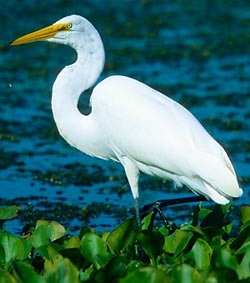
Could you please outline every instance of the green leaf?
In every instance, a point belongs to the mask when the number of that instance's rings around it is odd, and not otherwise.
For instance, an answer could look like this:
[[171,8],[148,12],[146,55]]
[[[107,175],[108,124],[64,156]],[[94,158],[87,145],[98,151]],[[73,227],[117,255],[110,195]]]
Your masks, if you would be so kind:
[[8,220],[14,218],[18,215],[18,213],[21,208],[17,206],[8,206],[4,207],[1,207],[0,210],[0,220]]
[[140,231],[137,236],[137,239],[141,247],[144,251],[154,263],[155,265],[155,260],[158,255],[162,252],[162,250],[164,243],[164,238],[162,234],[160,232],[156,231],[142,230],[144,231]]
[[79,272],[76,268],[70,261],[70,260],[66,258],[61,260],[46,273],[45,278],[45,282],[48,283],[76,283],[80,282],[79,279]]
[[54,221],[53,221],[51,222],[50,222],[48,227],[50,231],[50,239],[51,241],[55,241],[55,240],[59,239],[64,236],[66,232],[65,233],[65,228],[60,224]]
[[45,260],[44,265],[45,270],[49,270],[49,269],[53,268],[53,266],[59,263],[63,258],[63,256],[56,250],[51,246],[47,245],[46,246],[42,246],[36,249],[36,253],[37,251],[44,259]]
[[4,271],[0,269],[0,282],[3,283],[17,283],[17,282],[11,274],[6,271]]
[[240,264],[241,269],[240,272],[241,270],[240,277],[243,278],[250,278],[250,249],[248,249],[243,257],[243,258]]
[[170,276],[166,273],[154,267],[144,267],[142,268],[137,270],[129,274],[124,278],[119,281],[121,283],[126,283],[143,282],[147,283],[166,282],[171,282],[171,280]]
[[176,256],[183,252],[184,250],[187,246],[193,235],[193,233],[180,230],[176,230],[174,233],[166,237],[165,238],[165,242],[163,248],[163,249],[165,252],[174,254]]
[[134,244],[135,234],[134,228],[135,226],[135,218],[130,218],[132,219],[128,219],[120,225],[114,230],[108,236],[106,241],[110,249],[115,253],[120,253],[125,250],[128,246],[132,246]]
[[9,233],[4,231],[0,235],[0,247],[1,245],[4,252],[4,253],[1,252],[2,257],[4,254],[4,258],[2,259],[5,263],[9,263],[12,260],[18,259],[22,260],[26,258],[31,251],[31,247],[28,241],[24,240],[23,238],[19,238],[14,236]]
[[225,224],[225,212],[224,214],[225,207],[224,207],[220,205],[216,205],[212,211],[208,214],[207,215],[203,220],[201,224],[201,227],[219,227],[223,227]]
[[153,228],[151,227],[152,225],[152,217],[155,217],[155,212],[153,211],[151,212],[144,217],[141,221],[141,230],[145,230]]
[[65,228],[60,224],[54,221],[50,222],[51,221],[42,220],[38,220],[33,234],[27,239],[31,242],[32,246],[36,248],[49,243],[50,241],[54,241],[64,236],[65,234]]
[[75,248],[79,248],[80,246],[80,241],[79,237],[75,236],[70,237],[72,238],[67,239],[64,243],[64,248],[69,249]]
[[16,278],[17,282],[26,282],[39,283],[43,283],[44,281],[34,270],[32,266],[26,263],[21,261],[18,261],[14,263],[12,265],[14,277]]
[[194,226],[190,224],[183,224],[185,225],[181,226],[180,230],[183,231],[192,232],[197,234],[197,236],[205,236],[205,234],[201,228],[197,226]]
[[226,249],[218,247],[217,246],[214,250],[213,256],[212,257],[212,261],[215,267],[218,268],[228,268],[233,270],[237,269],[239,265],[235,256],[233,255]]
[[198,215],[199,219],[203,220],[204,219],[213,211],[210,209],[204,208],[200,208],[198,212]]
[[225,232],[225,233],[229,234],[232,230],[233,226],[233,222],[232,222],[228,224],[223,227],[223,228]]
[[201,277],[201,276],[198,271],[189,265],[185,264],[181,264],[183,265],[174,266],[170,272],[171,277],[172,281],[169,282],[180,283],[202,283],[204,282]]
[[105,269],[103,269],[105,273],[105,282],[116,282],[116,279],[122,278],[126,276],[128,267],[128,265],[130,262],[130,261],[127,257],[123,256],[117,256],[113,258],[112,258],[109,263],[105,266]]
[[195,243],[190,252],[187,254],[187,258],[189,258],[193,260],[195,264],[195,267],[199,269],[200,270],[208,268],[210,266],[210,262],[213,251],[212,249],[207,242],[200,238],[198,238]]
[[86,261],[81,252],[79,248],[72,248],[68,249],[60,250],[60,254],[65,258],[65,257],[69,259],[76,267],[81,268],[83,264],[87,263],[89,266],[89,262]]
[[236,251],[236,255],[243,254],[247,252],[249,249],[250,251],[250,235],[249,237],[243,245]]
[[250,225],[248,225],[248,222],[241,226],[240,231],[234,241],[233,242],[232,241],[231,248],[236,249],[238,250],[243,244],[249,241],[250,237],[249,238],[250,232]]
[[[203,283],[203,282],[208,283],[232,283],[230,282],[236,283],[240,283],[238,282],[245,283],[250,283],[247,281],[242,281],[238,280],[238,278],[237,274],[234,270],[223,268],[217,270],[215,269],[210,273],[206,279],[207,280],[200,281]],[[195,281],[194,281],[195,283],[197,282]]]
[[107,245],[103,240],[103,239],[96,234],[94,233],[86,233],[88,234],[84,234],[80,243],[80,249],[83,256],[90,262],[94,265],[96,269],[100,269],[100,268],[105,266],[113,256],[109,253],[107,251]]
[[244,224],[248,222],[249,220],[250,222],[250,206],[243,206],[241,209],[240,219],[242,224]]
[[132,260],[131,262],[131,259],[127,266],[127,273],[131,273],[139,269],[140,268],[145,267],[146,265],[146,264],[139,260]]

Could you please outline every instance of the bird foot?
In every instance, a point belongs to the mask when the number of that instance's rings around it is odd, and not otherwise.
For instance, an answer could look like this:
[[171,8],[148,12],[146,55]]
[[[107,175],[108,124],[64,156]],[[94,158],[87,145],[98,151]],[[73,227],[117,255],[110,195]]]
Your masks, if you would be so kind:
[[169,223],[162,210],[163,207],[167,207],[167,206],[180,204],[193,202],[202,201],[207,201],[207,199],[203,196],[192,196],[194,197],[189,197],[181,198],[166,200],[159,200],[155,202],[145,205],[140,211],[140,218],[142,219],[147,215],[152,212],[153,212],[151,219],[151,224],[148,226],[152,228],[155,217],[158,212],[163,221],[166,228],[170,230],[174,230],[175,227],[174,227]]

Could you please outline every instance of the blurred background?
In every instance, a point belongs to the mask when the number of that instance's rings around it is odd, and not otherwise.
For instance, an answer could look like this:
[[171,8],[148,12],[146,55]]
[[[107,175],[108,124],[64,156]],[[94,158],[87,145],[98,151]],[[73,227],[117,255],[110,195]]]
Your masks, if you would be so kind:
[[[103,40],[106,52],[106,64],[100,80],[112,74],[126,75],[137,79],[153,87],[179,102],[191,111],[205,127],[226,149],[235,167],[239,181],[244,191],[243,197],[234,201],[233,210],[236,214],[241,205],[249,204],[250,182],[250,2],[246,0],[178,0],[174,1],[132,0],[108,1],[90,0],[63,0],[23,1],[10,0],[1,5],[0,70],[0,205],[20,205],[22,209],[19,218],[6,224],[8,229],[18,234],[26,224],[34,224],[37,219],[43,218],[57,221],[68,226],[73,233],[86,224],[100,232],[113,228],[126,218],[134,214],[132,197],[121,166],[113,162],[109,162],[89,157],[70,147],[59,135],[55,126],[50,108],[51,90],[54,80],[61,69],[75,60],[75,53],[69,47],[40,42],[10,48],[7,43],[20,36],[51,24],[66,15],[77,14],[84,16],[97,28]],[[193,195],[187,188],[176,191],[172,183],[142,175],[140,183],[140,196],[142,205],[155,200]],[[187,220],[191,210],[196,204],[167,208],[166,213],[168,219],[178,221]],[[80,99],[79,107],[83,113],[87,112],[90,91]],[[205,204],[213,207],[213,202]]]

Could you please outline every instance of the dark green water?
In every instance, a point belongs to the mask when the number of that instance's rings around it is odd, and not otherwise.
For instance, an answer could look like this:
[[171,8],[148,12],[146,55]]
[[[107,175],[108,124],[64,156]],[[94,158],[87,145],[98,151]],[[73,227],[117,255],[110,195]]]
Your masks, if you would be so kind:
[[[115,74],[127,75],[142,81],[165,93],[185,106],[199,119],[206,128],[227,150],[238,174],[239,180],[244,190],[244,196],[234,202],[236,207],[249,203],[250,185],[250,43],[250,2],[226,0],[214,1],[183,0],[175,1],[125,1],[69,1],[65,0],[35,1],[9,1],[2,5],[0,12],[2,26],[0,40],[0,199],[2,205],[17,204],[22,206],[22,212],[18,220],[13,222],[10,228],[18,233],[24,224],[43,218],[54,219],[77,230],[80,225],[87,224],[100,230],[116,226],[119,222],[133,213],[133,200],[120,165],[91,158],[75,150],[65,143],[59,135],[55,126],[50,108],[51,88],[57,74],[64,66],[74,61],[75,55],[69,48],[45,43],[37,43],[15,47],[8,47],[7,43],[19,36],[48,25],[67,15],[78,14],[84,16],[94,24],[102,36],[106,51],[106,63],[102,78]],[[186,196],[190,193],[187,189],[176,192],[170,183],[142,176],[141,183],[141,200],[143,204],[162,198]],[[184,217],[189,206],[176,207],[179,218]],[[88,104],[88,96],[81,98],[81,108],[86,108]],[[170,209],[168,217],[173,218]]]

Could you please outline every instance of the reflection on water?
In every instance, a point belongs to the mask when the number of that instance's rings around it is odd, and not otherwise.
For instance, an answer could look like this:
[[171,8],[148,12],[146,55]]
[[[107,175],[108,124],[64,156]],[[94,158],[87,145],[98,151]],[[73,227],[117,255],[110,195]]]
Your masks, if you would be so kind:
[[[2,28],[7,32],[0,37],[0,64],[1,68],[0,87],[0,170],[0,197],[2,205],[15,203],[22,206],[21,224],[16,220],[12,229],[18,232],[24,223],[44,217],[57,220],[76,229],[80,225],[88,224],[99,230],[114,226],[133,212],[133,201],[120,165],[88,157],[70,147],[59,137],[53,121],[50,106],[50,97],[51,87],[57,74],[64,65],[69,64],[75,59],[75,54],[68,47],[37,43],[30,45],[8,48],[6,43],[26,33],[52,23],[65,15],[77,13],[86,17],[100,30],[106,49],[106,63],[102,78],[112,74],[128,75],[146,83],[165,93],[192,111],[208,130],[228,151],[245,192],[243,197],[234,203],[238,206],[249,202],[250,172],[249,168],[250,156],[250,63],[249,41],[250,5],[247,1],[186,1],[182,0],[171,3],[164,1],[132,1],[126,0],[105,2],[105,6],[97,1],[70,1],[51,0],[44,1],[37,6],[34,1],[24,1],[18,7],[15,1],[9,0],[1,10]],[[143,177],[141,181],[141,199],[143,204],[158,199],[190,194],[187,188],[177,194],[169,182]],[[88,96],[81,98],[81,109],[88,106]],[[181,209],[176,208],[181,217],[185,215],[185,207]]]

